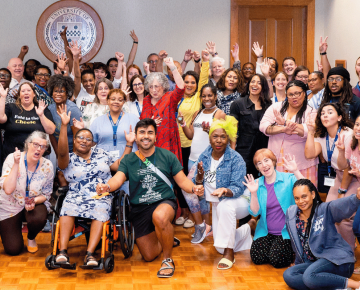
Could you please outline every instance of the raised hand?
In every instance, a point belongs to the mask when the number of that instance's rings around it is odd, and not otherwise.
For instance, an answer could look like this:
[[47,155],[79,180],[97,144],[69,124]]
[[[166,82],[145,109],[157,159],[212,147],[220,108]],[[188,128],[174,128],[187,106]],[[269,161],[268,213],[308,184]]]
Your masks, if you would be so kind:
[[216,52],[216,43],[212,41],[209,41],[206,43],[207,49],[212,56],[214,57]]
[[68,63],[68,59],[67,59],[65,54],[63,53],[59,55],[57,55],[57,60],[55,60],[55,64],[56,63],[58,68],[60,71],[64,71],[65,69],[66,64]]
[[57,113],[60,117],[63,125],[68,125],[70,122],[71,111],[69,111],[67,115],[66,111],[67,113],[67,106],[63,104],[58,108]]
[[187,49],[184,55],[184,60],[185,62],[189,62],[192,58],[193,57],[193,53],[190,48],[189,50],[188,48],[188,51]]
[[67,27],[66,25],[64,29],[64,30],[59,33],[61,38],[64,40],[65,38],[66,40],[67,35],[66,37]]
[[44,111],[47,106],[48,105],[46,105],[44,100],[40,100],[39,103],[38,108],[36,105],[35,108],[36,114],[40,117],[42,117],[44,115]]
[[209,51],[205,50],[202,50],[201,55],[203,63],[204,62],[208,62],[210,58],[210,54]]
[[69,44],[68,48],[69,48],[74,58],[77,57],[79,58],[81,53],[81,46],[78,46],[78,45],[77,41],[73,41],[70,43]]
[[201,160],[197,165],[197,175],[203,176],[204,174],[203,163]]
[[306,126],[307,124],[308,131],[314,134],[315,130],[315,119],[310,116],[309,116],[306,121]]
[[118,61],[119,62],[123,62],[124,60],[124,54],[120,52],[116,52],[115,55],[115,56]]
[[71,119],[73,120],[73,124],[75,128],[79,129],[83,129],[85,127],[82,117],[80,117],[80,121],[79,121],[75,118]]
[[164,59],[167,58],[168,54],[165,50],[161,50],[159,53],[159,57],[160,59]]
[[319,49],[320,53],[325,53],[327,50],[328,46],[327,42],[328,36],[326,36],[323,42],[322,36],[321,38],[320,36]]
[[270,65],[269,60],[268,58],[264,58],[264,60],[260,67],[262,72],[265,77],[269,77]]
[[286,124],[286,126],[284,132],[285,134],[292,135],[299,134],[295,131],[297,128],[297,124],[293,122],[289,121]]
[[129,143],[134,143],[135,139],[136,136],[134,131],[132,131],[132,127],[130,124],[129,133],[126,132],[126,130],[124,130],[125,138],[128,144]]
[[16,147],[15,146],[15,151],[13,155],[14,160],[14,164],[19,164],[21,156],[21,151]]
[[274,108],[273,107],[273,111],[275,118],[275,122],[279,125],[283,126],[285,124],[285,120],[282,115],[281,115],[279,111],[278,111]]
[[294,155],[286,154],[283,158],[284,164],[285,165],[283,165],[286,170],[290,172],[294,172],[297,171],[297,165],[295,160],[295,156]]
[[210,127],[210,123],[208,122],[203,121],[202,123],[202,127],[204,132],[209,133]]
[[317,63],[318,71],[323,72],[323,67],[319,61],[317,59]]
[[[127,85],[126,89],[123,90],[124,93],[127,97],[132,91],[129,89],[131,88]],[[126,67],[126,64],[125,65]]]
[[236,42],[234,46],[233,44],[233,49],[231,51],[232,56],[235,62],[238,61],[239,61],[239,46]]
[[200,53],[198,51],[194,51],[193,53],[193,57],[194,61],[199,61],[200,57]]
[[246,182],[242,182],[249,190],[252,194],[257,193],[259,186],[258,180],[255,180],[252,174],[247,174],[247,176],[244,176]]
[[138,42],[138,38],[133,29],[131,32],[130,30],[130,35],[134,42]]
[[29,47],[25,45],[21,47],[21,52],[19,52],[25,55],[28,53],[29,49]]
[[177,120],[180,125],[183,125],[185,121],[182,113],[180,112],[182,111],[178,111],[178,115]]
[[148,75],[150,72],[149,68],[149,64],[147,62],[143,62],[143,66],[145,74]]
[[254,42],[253,45],[252,49],[255,54],[258,58],[263,57],[263,46],[260,47],[258,42]]
[[335,143],[335,145],[338,149],[339,151],[343,151],[345,150],[345,146],[344,141],[345,135],[343,134],[344,135],[340,135],[338,139]]
[[175,67],[175,65],[172,57],[168,57],[164,59],[164,63],[171,69]]
[[7,94],[8,94],[8,90],[10,89],[6,88],[8,89],[4,89],[4,88],[0,82],[0,97],[2,98],[6,98]]

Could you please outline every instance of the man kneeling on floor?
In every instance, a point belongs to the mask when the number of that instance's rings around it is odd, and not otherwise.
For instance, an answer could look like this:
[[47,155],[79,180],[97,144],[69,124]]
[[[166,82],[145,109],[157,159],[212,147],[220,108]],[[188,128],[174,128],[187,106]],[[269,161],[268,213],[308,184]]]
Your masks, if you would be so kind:
[[185,175],[182,170],[182,167],[176,156],[170,151],[155,146],[156,136],[156,122],[152,119],[147,118],[138,122],[135,128],[135,137],[139,150],[131,153],[123,158],[120,164],[118,171],[115,176],[111,178],[107,184],[97,184],[97,191],[99,195],[103,193],[117,190],[126,180],[130,180],[130,196],[131,210],[129,218],[133,222],[135,233],[136,243],[143,258],[147,261],[152,261],[163,251],[163,261],[160,269],[157,274],[158,277],[165,278],[172,277],[175,269],[175,265],[172,259],[172,248],[179,245],[180,241],[174,237],[174,230],[172,223],[176,215],[177,205],[175,194],[172,188],[174,181],[178,184],[180,188],[187,192],[193,192],[198,195],[204,195],[204,190],[202,185],[194,185]]

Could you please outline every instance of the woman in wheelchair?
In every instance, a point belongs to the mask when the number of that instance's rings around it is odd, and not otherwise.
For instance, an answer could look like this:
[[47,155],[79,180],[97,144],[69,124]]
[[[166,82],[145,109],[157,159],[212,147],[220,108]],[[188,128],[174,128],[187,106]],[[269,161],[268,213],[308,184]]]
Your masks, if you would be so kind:
[[10,255],[18,255],[22,252],[24,245],[22,233],[22,222],[27,221],[28,236],[27,248],[30,253],[35,253],[38,249],[35,239],[37,235],[43,228],[46,222],[49,206],[49,201],[53,188],[53,181],[54,175],[52,162],[42,157],[50,143],[48,135],[39,131],[35,131],[29,135],[25,141],[24,152],[21,152],[16,148],[14,153],[9,154],[4,162],[2,174],[0,181],[0,236],[6,253]]
[[[93,254],[100,240],[103,227],[103,223],[109,220],[113,196],[110,194],[97,199],[93,197],[96,196],[96,183],[106,183],[111,177],[111,170],[117,171],[121,158],[117,160],[107,152],[96,147],[92,148],[93,142],[93,136],[91,131],[87,129],[82,129],[77,132],[74,139],[73,152],[69,154],[69,150],[67,136],[67,127],[70,121],[71,115],[71,111],[67,114],[66,105],[57,110],[62,122],[58,144],[58,167],[63,171],[65,178],[69,183],[69,189],[62,206],[60,214],[60,250],[55,259],[56,263],[69,263],[69,258],[67,254],[67,250],[69,239],[73,229],[76,217],[86,218],[91,220],[90,236],[84,263],[87,266],[97,266],[98,263]],[[130,134],[124,133],[129,146],[125,148],[123,156],[131,152],[131,148],[135,137],[130,128]]]

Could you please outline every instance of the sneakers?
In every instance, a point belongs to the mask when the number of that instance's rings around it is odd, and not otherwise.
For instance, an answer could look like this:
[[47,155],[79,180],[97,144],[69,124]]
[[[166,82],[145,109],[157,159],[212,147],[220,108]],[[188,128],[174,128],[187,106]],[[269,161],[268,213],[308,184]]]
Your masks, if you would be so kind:
[[204,222],[200,225],[196,225],[195,223],[195,233],[193,239],[192,238],[191,243],[195,244],[199,244],[200,243],[205,239],[206,235],[206,224]]
[[[206,237],[211,236],[213,236],[212,228],[213,227],[205,223],[206,225]],[[194,238],[195,234],[195,232],[190,236],[193,238]]]
[[51,224],[49,220],[47,218],[46,224],[42,230],[42,232],[50,232],[51,230]]
[[183,227],[185,228],[189,228],[194,227],[195,223],[196,222],[191,221],[193,220],[187,219],[184,223]]

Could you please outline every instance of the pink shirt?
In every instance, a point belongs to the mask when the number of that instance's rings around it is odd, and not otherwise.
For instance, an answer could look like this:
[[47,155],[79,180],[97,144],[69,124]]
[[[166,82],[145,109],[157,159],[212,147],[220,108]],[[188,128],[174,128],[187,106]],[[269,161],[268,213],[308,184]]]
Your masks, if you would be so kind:
[[[304,123],[302,123],[304,130],[304,136],[302,137],[295,135],[289,135],[282,133],[274,135],[270,135],[266,134],[266,129],[270,126],[275,123],[275,116],[273,111],[275,108],[279,113],[283,102],[278,102],[271,105],[266,111],[260,123],[259,130],[269,137],[268,148],[273,152],[279,161],[281,147],[283,147],[284,155],[288,153],[295,156],[295,158],[299,171],[313,166],[318,164],[318,158],[310,159],[306,159],[304,154],[305,144],[307,139],[308,129],[305,121],[311,114],[315,114],[318,112],[309,106],[308,105],[304,115]],[[296,115],[292,117],[291,121],[295,123]],[[287,111],[284,116],[287,121]]]
[[[349,144],[345,144],[345,157],[348,161],[349,160],[351,168],[354,169],[360,170],[360,155],[359,144],[353,151],[351,148],[351,144],[352,142],[347,143]],[[360,179],[358,178],[357,178],[358,180]]]

